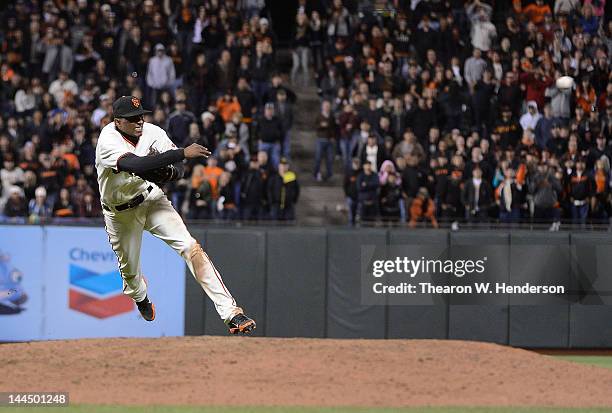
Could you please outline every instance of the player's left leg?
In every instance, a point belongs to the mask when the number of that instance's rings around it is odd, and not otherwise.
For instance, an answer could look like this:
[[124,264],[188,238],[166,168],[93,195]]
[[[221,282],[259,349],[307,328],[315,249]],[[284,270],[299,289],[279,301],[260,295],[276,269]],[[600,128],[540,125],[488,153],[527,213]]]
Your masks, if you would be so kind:
[[[237,306],[234,299],[225,285],[218,271],[207,254],[203,250],[199,243],[191,236],[180,216],[160,189],[155,188],[146,201],[147,217],[144,229],[165,242],[184,258],[193,276],[213,302],[217,311],[224,322],[228,323],[231,332],[231,322],[239,315],[245,317],[241,308]],[[254,327],[255,323],[249,319],[253,323],[243,326],[245,330],[250,326]],[[239,332],[244,332],[242,328]]]
[[141,214],[139,207],[116,213],[104,211],[105,228],[112,248],[116,254],[119,265],[119,269],[123,282],[123,292],[134,300],[143,318],[148,321],[153,321],[155,317],[155,307],[148,298],[146,282],[142,273],[140,263],[140,252],[142,241],[142,233],[145,221],[145,216]]

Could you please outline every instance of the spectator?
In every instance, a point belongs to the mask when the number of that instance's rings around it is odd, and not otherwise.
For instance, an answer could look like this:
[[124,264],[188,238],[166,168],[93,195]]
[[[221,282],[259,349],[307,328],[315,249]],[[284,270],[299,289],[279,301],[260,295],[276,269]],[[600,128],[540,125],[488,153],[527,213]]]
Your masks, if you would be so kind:
[[249,124],[245,118],[243,118],[242,113],[237,112],[233,115],[231,123],[227,124],[233,126],[236,132],[238,144],[243,148],[246,160],[250,157],[251,135]]
[[259,151],[256,155],[258,161],[259,169],[261,173],[263,189],[262,203],[261,208],[261,217],[268,219],[270,210],[267,197],[268,191],[268,182],[270,177],[276,174],[276,170],[269,160],[267,153],[263,151]]
[[234,194],[235,192],[231,180],[231,173],[224,171],[219,178],[219,199],[217,203],[217,208],[220,218],[224,220],[233,220],[238,218],[238,209]]
[[65,105],[79,94],[79,90],[77,85],[74,80],[69,79],[69,74],[64,71],[60,71],[59,77],[50,84],[48,92],[53,96],[57,105]]
[[213,193],[211,183],[206,177],[203,164],[194,165],[191,182],[191,191],[189,212],[188,217],[191,219],[208,219],[212,218]]
[[338,75],[337,70],[334,66],[329,66],[326,75],[322,78],[320,87],[321,89],[320,93],[323,99],[332,100],[337,94],[339,89],[342,85],[342,81]]
[[100,203],[94,195],[93,190],[88,190],[83,196],[82,202],[77,206],[77,216],[84,218],[95,218],[101,216],[101,210]]
[[561,183],[558,180],[555,172],[550,170],[547,164],[539,164],[537,168],[537,173],[533,175],[532,186],[530,190],[533,194],[535,211],[534,216],[537,221],[552,222],[551,230],[558,230],[561,213],[559,206],[559,196],[562,191]]
[[219,178],[223,172],[223,169],[218,166],[218,159],[215,157],[209,157],[206,162],[206,167],[202,170],[202,174],[201,179],[207,180],[209,184],[213,202],[217,201],[219,197]]
[[343,187],[346,199],[349,216],[349,222],[352,226],[356,223],[359,201],[359,188],[357,183],[359,176],[361,173],[361,163],[359,158],[353,158],[351,164],[351,171],[345,174]]
[[168,116],[168,127],[167,131],[170,138],[176,146],[181,146],[187,139],[189,135],[189,125],[197,121],[194,114],[186,109],[186,101],[182,95],[175,103],[175,110]]
[[24,172],[20,167],[16,166],[14,158],[11,153],[4,156],[3,168],[0,171],[0,188],[4,189],[0,198],[0,206],[4,205],[10,195],[9,190],[14,186],[22,186],[24,181]]
[[401,142],[397,143],[392,153],[393,160],[399,157],[404,157],[412,156],[416,157],[417,161],[419,162],[425,158],[425,152],[421,144],[417,140],[415,135],[411,130],[407,130],[403,135],[403,139]]
[[217,110],[219,114],[225,123],[231,122],[232,118],[235,113],[241,113],[241,108],[240,103],[236,97],[232,95],[231,89],[228,89],[222,97],[218,98],[216,104]]
[[410,204],[417,194],[419,188],[425,184],[424,179],[423,172],[416,157],[411,156],[404,157],[406,165],[402,171],[401,182],[404,195],[407,199],[407,204]]
[[10,221],[21,222],[25,222],[20,219],[24,220],[27,215],[27,205],[21,189],[17,186],[13,185],[7,189],[8,196],[5,204],[3,209],[5,218],[6,216]]
[[400,203],[402,200],[402,193],[399,178],[395,172],[387,173],[386,179],[381,183],[380,192],[380,211],[382,222],[397,222],[400,220],[401,212]]
[[489,218],[489,210],[493,202],[493,196],[492,189],[489,183],[482,178],[482,171],[478,166],[472,170],[472,179],[467,181],[464,190],[464,203],[466,206],[466,215],[469,222],[486,222]]
[[40,186],[35,190],[35,198],[30,200],[28,206],[28,219],[30,223],[35,224],[44,223],[52,217],[52,212],[50,208],[47,203],[47,193],[44,187]]
[[259,168],[259,162],[257,158],[252,158],[249,164],[249,168],[243,176],[240,188],[240,197],[241,215],[243,220],[252,221],[258,220],[261,218],[262,208],[262,199],[264,184],[264,179]]
[[488,70],[483,73],[483,77],[474,84],[474,91],[472,95],[472,103],[474,110],[474,123],[477,131],[482,132],[484,126],[488,132],[490,131],[492,126],[492,122],[490,114],[496,86],[493,82],[492,73]]
[[[333,115],[331,112],[331,105],[329,101],[325,100],[321,106],[321,111],[317,116],[315,123],[317,140],[316,145],[315,162],[314,175],[317,181],[327,180],[333,176],[333,169],[334,147],[336,135],[336,123]],[[322,158],[325,157],[327,174],[323,178],[320,171]]]
[[511,115],[518,117],[522,101],[522,92],[518,82],[518,79],[513,71],[507,71],[499,88],[498,95],[499,104],[501,108],[508,108]]
[[59,193],[59,196],[55,203],[53,207],[53,216],[61,218],[72,217],[76,216],[76,209],[73,204],[70,198],[70,194],[67,188],[62,188]]
[[553,83],[545,90],[545,96],[550,98],[551,111],[552,117],[557,118],[569,119],[570,117],[571,94],[571,89],[562,90],[557,88]]
[[490,21],[490,17],[492,9],[490,5],[477,0],[467,6],[466,11],[471,23],[471,43],[474,48],[484,51],[489,51],[497,34],[495,26]]
[[35,191],[37,187],[37,176],[35,172],[31,170],[26,170],[24,173],[24,181],[23,186],[24,196],[28,204],[30,200],[34,199],[35,195]]
[[464,70],[464,75],[468,85],[472,90],[476,84],[482,77],[484,73],[486,68],[486,64],[485,60],[481,56],[481,50],[475,47],[473,51],[472,57],[466,60]]
[[580,4],[580,0],[555,0],[554,7],[554,11],[555,15],[565,14],[566,15],[571,15],[579,8]]
[[281,155],[287,159],[290,159],[291,145],[291,132],[293,125],[294,118],[293,105],[288,100],[286,91],[283,89],[278,89],[276,93],[275,110],[274,110],[280,121],[282,128],[283,135],[281,143]]
[[201,115],[202,125],[202,130],[201,135],[203,141],[207,142],[206,146],[213,152],[215,151],[219,140],[219,134],[215,124],[215,116],[211,112],[207,111]]
[[153,107],[155,104],[160,93],[165,90],[171,90],[176,79],[176,73],[174,63],[170,57],[166,55],[166,50],[164,45],[160,43],[155,45],[155,55],[149,59],[146,77],[146,83],[148,87],[148,106]]
[[323,45],[325,38],[325,33],[319,13],[316,11],[312,11],[309,27],[309,44],[312,55],[315,73],[318,73],[323,67]]
[[434,228],[438,228],[439,226],[435,213],[435,205],[429,196],[428,190],[423,187],[418,190],[417,196],[412,203],[410,209],[410,219],[409,226],[412,228],[416,227],[417,222],[421,220],[429,220]]
[[282,157],[278,167],[278,173],[270,176],[267,187],[268,193],[268,200],[270,208],[270,215],[272,220],[291,221],[295,220],[295,205],[298,201],[300,189],[296,173],[290,170],[288,161]]
[[196,56],[195,63],[186,75],[186,82],[189,98],[190,106],[194,113],[198,114],[203,112],[207,108],[213,88],[213,85],[215,81],[215,75],[207,63],[206,55],[202,52],[199,52]]
[[612,166],[612,154],[609,149],[606,140],[606,136],[599,134],[596,139],[596,143],[595,147],[591,149],[588,155],[587,160],[587,169],[590,170],[595,167],[597,162],[601,160],[606,170],[610,170]]
[[[598,28],[598,16],[594,14],[593,6],[592,6],[591,2],[585,1],[582,10],[582,15],[579,19],[579,24],[582,29],[584,33],[594,35]],[[599,3],[599,13],[603,12],[603,6]]]
[[255,96],[250,87],[245,77],[240,77],[237,84],[236,97],[238,101],[241,108],[241,112],[243,116],[246,123],[251,123],[253,118],[257,111],[257,104]]
[[350,170],[352,155],[357,144],[358,137],[355,134],[358,121],[358,116],[353,106],[349,103],[346,103],[338,117],[339,141],[339,145],[345,171]]
[[545,4],[543,0],[536,0],[535,3],[530,4],[525,7],[522,12],[533,24],[538,25],[542,24],[546,15],[552,14],[549,4]]
[[93,190],[89,185],[84,174],[80,174],[76,177],[76,181],[70,190],[71,194],[71,199],[73,203],[78,209],[79,205],[83,202],[83,198],[85,193],[93,191]]
[[365,146],[362,147],[359,157],[363,164],[367,160],[371,162],[373,172],[378,172],[384,160],[384,153],[382,145],[379,145],[377,137],[374,134],[369,135]]
[[522,115],[519,122],[523,130],[535,130],[537,123],[541,119],[541,115],[538,111],[538,107],[536,101],[529,101],[527,104],[527,112]]
[[503,149],[510,147],[514,147],[518,144],[519,138],[519,125],[512,118],[512,111],[508,106],[502,108],[501,113],[501,119],[497,123],[494,129],[494,136],[493,141]]
[[268,77],[272,65],[271,63],[270,56],[264,52],[264,44],[261,42],[257,42],[255,50],[255,54],[251,60],[252,89],[259,107],[263,105],[263,100],[268,88]]
[[535,101],[537,107],[544,107],[545,90],[553,84],[553,79],[540,68],[536,70],[528,71],[520,75],[520,81],[526,89],[525,98],[528,102]]
[[552,139],[553,120],[551,106],[547,104],[544,107],[544,114],[538,120],[534,129],[535,137],[535,141],[537,145],[541,150],[546,148],[548,143]]
[[580,84],[576,88],[575,96],[576,98],[576,104],[578,105],[587,113],[591,112],[592,108],[594,108],[596,104],[596,94],[595,90],[590,81],[590,77],[585,75],[581,80]]
[[[598,159],[595,164],[595,172],[593,177],[595,186],[595,193],[592,199],[592,209],[594,217],[604,220],[610,218],[610,211],[611,207],[610,202],[609,167],[609,161],[606,165],[606,161],[603,159]],[[608,166],[607,171],[605,167]]]
[[304,10],[299,10],[297,15],[292,42],[293,52],[292,50],[293,65],[291,71],[291,81],[294,85],[297,84],[297,76],[301,68],[302,74],[301,81],[304,86],[308,85],[309,79],[309,58],[310,32],[308,18]]
[[255,135],[258,141],[258,150],[266,152],[273,166],[276,168],[280,162],[281,144],[283,137],[283,129],[282,124],[276,115],[274,103],[270,102],[265,104],[264,115],[257,122]]
[[58,72],[71,73],[74,63],[74,54],[72,50],[60,36],[53,26],[47,27],[45,36],[36,46],[36,52],[44,55],[42,66],[42,73],[46,74],[50,82],[57,78]]
[[504,179],[496,189],[496,199],[499,206],[499,214],[500,222],[505,223],[517,223],[520,221],[521,215],[525,202],[523,186],[515,181],[515,171],[511,168],[506,168],[504,172]]
[[592,198],[595,194],[595,186],[592,178],[586,174],[584,160],[580,159],[576,163],[576,168],[569,178],[569,186],[568,191],[572,205],[571,210],[572,220],[581,224],[585,224],[588,214],[589,208],[592,202]]
[[362,221],[366,222],[375,220],[378,216],[378,198],[379,182],[378,177],[374,172],[370,161],[366,160],[363,164],[363,170],[357,179],[359,211],[359,215]]
[[287,96],[287,101],[292,104],[295,104],[297,100],[297,95],[288,87],[284,83],[283,78],[280,73],[276,72],[272,74],[270,87],[266,89],[264,96],[267,102],[275,102],[277,97],[277,93],[280,89],[284,90]]

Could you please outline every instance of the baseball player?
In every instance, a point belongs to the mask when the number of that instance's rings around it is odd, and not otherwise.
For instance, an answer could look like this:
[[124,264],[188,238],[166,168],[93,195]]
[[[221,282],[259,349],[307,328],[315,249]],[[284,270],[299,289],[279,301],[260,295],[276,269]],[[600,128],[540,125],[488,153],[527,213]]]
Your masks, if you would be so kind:
[[110,243],[118,258],[120,272],[123,280],[123,292],[134,300],[143,318],[149,322],[155,319],[155,308],[147,295],[147,285],[140,268],[140,252],[143,229],[164,241],[183,257],[196,280],[213,302],[218,313],[232,334],[250,334],[256,327],[255,321],[245,315],[228,290],[215,266],[199,244],[188,231],[184,223],[159,186],[181,178],[183,173],[183,159],[207,158],[211,154],[207,148],[194,143],[185,148],[177,148],[171,141],[164,130],[150,123],[144,122],[143,114],[151,112],[143,109],[140,99],[132,96],[122,96],[113,103],[113,121],[102,129],[96,148],[96,165],[105,225]]

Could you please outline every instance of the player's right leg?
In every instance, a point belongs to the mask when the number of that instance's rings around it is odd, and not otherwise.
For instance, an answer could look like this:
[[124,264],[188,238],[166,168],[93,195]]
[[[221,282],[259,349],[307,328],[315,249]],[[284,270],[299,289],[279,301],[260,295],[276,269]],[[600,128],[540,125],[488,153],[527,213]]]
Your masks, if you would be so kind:
[[246,316],[242,308],[238,307],[235,300],[222,280],[221,276],[209,257],[196,240],[192,237],[181,218],[161,190],[156,189],[146,201],[147,215],[145,229],[158,238],[164,241],[185,259],[187,265],[194,277],[214,304],[219,316],[226,324],[232,334],[249,334],[255,327],[255,321]]
[[120,212],[112,212],[104,211],[105,228],[112,248],[116,255],[118,260],[119,269],[123,282],[123,292],[134,300],[137,304],[140,312],[147,321],[152,321],[155,317],[155,311],[154,307],[147,297],[147,289],[140,265],[140,253],[142,241],[142,234],[144,226],[145,218],[139,215],[138,207],[132,209]]

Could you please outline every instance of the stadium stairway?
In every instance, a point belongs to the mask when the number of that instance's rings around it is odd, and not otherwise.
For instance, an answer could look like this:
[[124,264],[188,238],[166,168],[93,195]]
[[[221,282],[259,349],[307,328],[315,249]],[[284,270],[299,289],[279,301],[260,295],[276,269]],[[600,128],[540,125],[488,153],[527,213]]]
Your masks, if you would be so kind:
[[334,162],[334,176],[326,182],[317,182],[313,175],[316,140],[314,125],[315,117],[319,111],[320,103],[314,85],[307,87],[295,86],[291,86],[298,96],[298,100],[294,109],[295,117],[293,131],[291,153],[292,157],[291,167],[298,175],[301,191],[296,213],[298,223],[302,225],[324,225],[337,224],[341,225],[347,223],[344,195],[342,187],[343,179],[341,171],[341,163],[337,156]]

